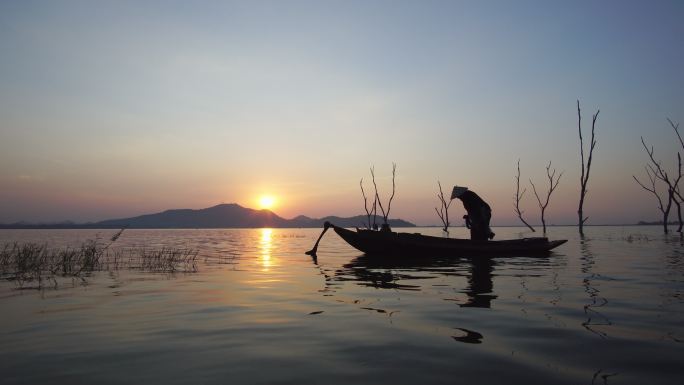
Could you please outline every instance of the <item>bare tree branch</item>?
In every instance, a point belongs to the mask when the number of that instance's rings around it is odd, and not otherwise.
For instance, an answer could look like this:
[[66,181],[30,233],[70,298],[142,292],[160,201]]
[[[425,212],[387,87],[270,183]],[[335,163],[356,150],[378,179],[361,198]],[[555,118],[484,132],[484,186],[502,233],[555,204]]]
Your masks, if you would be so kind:
[[[678,151],[678,177],[677,181],[674,185],[674,202],[677,206],[677,210],[679,226],[678,227],[677,232],[682,233],[682,228],[684,225],[684,221],[682,220],[681,207],[681,203],[684,202],[684,198],[679,190],[679,183],[682,178],[682,169],[681,156]],[[683,149],[684,149],[684,141],[681,136],[679,130],[679,123],[675,123],[668,117],[667,120],[675,132]]]
[[592,120],[591,138],[588,158],[585,166],[584,148],[581,124],[581,112],[579,100],[577,100],[578,127],[580,143],[581,167],[580,185],[581,185],[580,197],[578,209],[578,225],[580,234],[583,235],[583,227],[588,218],[589,217],[584,217],[583,211],[583,207],[586,195],[588,191],[587,188],[592,161],[594,149],[596,145],[595,134],[595,124],[600,112],[600,109],[593,115]]
[[523,218],[523,212],[520,208],[520,202],[523,196],[526,191],[526,188],[520,193],[520,160],[519,158],[517,165],[516,188],[516,192],[514,209],[519,219],[533,232],[537,231]]
[[373,216],[373,224],[372,228],[377,230],[378,229],[377,218],[378,220],[377,212],[378,202],[377,195],[374,199],[372,210]]
[[649,166],[652,170],[657,178],[670,185],[669,177],[666,171],[662,167],[660,162],[655,159],[654,154],[654,147],[652,146],[649,148],[645,142],[644,138],[641,136],[641,141],[644,148],[648,155],[651,162]]
[[[379,203],[379,198],[377,186],[375,179],[374,168],[374,166],[371,166],[370,171],[370,173],[372,177],[372,181],[374,188],[375,193],[374,195],[374,199],[373,212],[377,214],[377,207]],[[376,218],[374,213],[373,228],[374,229],[378,228],[377,227]],[[384,210],[382,207],[380,202],[381,211],[382,209],[384,214]]]
[[388,203],[387,212],[384,219],[385,223],[387,223],[391,208],[392,201],[395,195],[396,183],[395,185],[396,169],[396,163],[393,162],[392,165],[393,165],[392,172],[392,193],[389,199]]
[[645,190],[652,193],[656,197],[658,204],[659,209],[663,215],[664,221],[664,229],[667,234],[667,217],[670,209],[671,201],[666,206],[663,202],[663,200],[660,195],[657,191],[656,184],[657,178],[652,168],[644,167],[648,178],[650,183],[649,187],[643,183],[635,176],[632,178]]
[[395,183],[396,169],[396,165],[397,164],[393,163],[392,180],[392,193],[389,199],[388,203],[387,212],[382,204],[378,191],[374,173],[374,166],[370,170],[375,191],[375,197],[377,204],[380,208],[383,215],[383,228],[389,228],[388,218],[389,216],[392,201],[395,195],[395,191],[396,187]]
[[547,192],[546,198],[543,204],[540,197],[532,180],[530,180],[531,186],[532,184],[534,194],[537,199],[541,212],[541,219],[543,228],[543,232],[546,233],[545,211],[548,206],[550,199],[550,197],[558,185],[563,172],[560,173],[557,178],[555,177],[556,173],[556,169],[551,170],[551,160],[546,167],[547,172],[547,176],[549,183],[549,188]]
[[674,130],[683,148],[684,148],[684,140],[682,140],[682,138],[678,130],[679,126],[679,123],[675,123],[669,118],[667,118],[668,121],[671,126]]
[[443,231],[446,232],[448,237],[449,232],[448,230],[450,223],[448,214],[448,210],[450,205],[453,201],[451,200],[447,201],[444,195],[441,185],[440,181],[438,179],[439,193],[437,196],[441,203],[440,210],[435,207],[435,211],[436,211],[443,224]]
[[673,189],[670,192],[670,194],[673,194],[673,201],[677,207],[678,225],[677,232],[682,233],[682,228],[684,225],[682,218],[681,205],[682,199],[681,195],[679,191],[679,183],[682,177],[682,162],[681,155],[678,151],[677,155],[678,159],[678,177],[674,183]]
[[[668,234],[668,220],[673,201],[679,207],[680,205],[676,196],[678,190],[678,186],[682,178],[681,165],[681,157],[678,151],[678,176],[673,182],[667,172],[662,166],[660,162],[655,159],[653,146],[649,147],[646,143],[643,137],[640,138],[644,149],[649,156],[650,162],[647,166],[646,170],[649,177],[652,181],[652,189],[645,189],[651,192],[657,196],[659,203],[659,208],[663,216],[663,231]],[[656,179],[660,180],[667,185],[667,203],[665,204],[657,193],[655,187],[656,183]],[[671,123],[679,138],[678,126]],[[643,189],[644,185],[637,180]],[[682,225],[680,222],[680,230]]]
[[662,209],[662,200],[661,200],[659,195],[656,190],[656,179],[655,177],[649,169],[648,167],[645,167],[646,172],[649,179],[652,187],[648,187],[637,178],[637,177],[633,175],[634,180],[645,190],[655,194],[658,199],[659,203],[659,205]]
[[363,186],[363,178],[361,178],[360,182],[360,186],[362,194],[364,201],[364,206],[367,216],[367,222],[365,225],[367,229],[371,229],[371,222],[370,217],[371,219],[372,207],[370,211],[368,207],[368,202]]

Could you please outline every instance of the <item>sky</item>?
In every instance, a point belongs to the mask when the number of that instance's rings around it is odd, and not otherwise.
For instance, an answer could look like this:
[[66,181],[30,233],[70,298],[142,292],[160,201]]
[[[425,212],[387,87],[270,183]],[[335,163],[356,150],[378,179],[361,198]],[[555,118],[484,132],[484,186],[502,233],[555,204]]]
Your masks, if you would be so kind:
[[[584,209],[589,224],[617,224],[660,219],[655,197],[637,185],[632,175],[644,178],[648,159],[640,140],[642,135],[671,174],[675,172],[677,151],[684,152],[666,118],[684,123],[684,1],[58,1],[0,1],[0,222],[96,221],[151,213],[173,208],[203,208],[226,202],[257,208],[262,194],[275,197],[274,212],[286,218],[297,216],[356,215],[364,213],[359,181],[371,192],[369,168],[374,166],[381,199],[386,202],[392,190],[392,162],[397,163],[396,192],[389,215],[424,225],[438,224],[437,180],[448,195],[453,185],[467,186],[491,204],[494,225],[519,224],[514,211],[516,163],[520,159],[523,216],[534,224],[540,223],[540,211],[530,187],[530,179],[545,195],[547,163],[563,175],[546,211],[547,224],[577,224],[580,170],[577,100],[581,102],[585,147],[589,144],[591,115],[600,109],[596,127],[597,140]],[[464,208],[455,200],[449,213],[458,225]]]

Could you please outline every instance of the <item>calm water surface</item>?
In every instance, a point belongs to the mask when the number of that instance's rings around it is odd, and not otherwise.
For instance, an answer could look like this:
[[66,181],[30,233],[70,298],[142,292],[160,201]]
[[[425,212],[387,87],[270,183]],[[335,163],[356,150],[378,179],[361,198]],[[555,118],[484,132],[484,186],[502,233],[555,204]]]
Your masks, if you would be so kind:
[[[569,238],[569,242],[545,258],[431,259],[378,260],[365,257],[329,232],[320,244],[317,262],[303,253],[312,247],[320,229],[180,230],[126,230],[115,246],[190,247],[199,249],[198,272],[173,274],[123,270],[96,273],[83,278],[67,278],[41,288],[0,280],[0,381],[4,384],[68,383],[72,384],[175,383],[213,384],[236,383],[263,384],[441,384],[445,383],[482,384],[681,384],[684,368],[684,245],[678,236],[663,236],[659,227],[589,227],[584,241],[578,237],[576,228],[551,227],[549,238]],[[0,242],[33,241],[58,246],[75,245],[98,236],[111,236],[112,230],[0,230]],[[521,228],[497,228],[497,239],[525,237]],[[439,229],[409,229],[439,236]],[[462,228],[451,236],[464,236]]]

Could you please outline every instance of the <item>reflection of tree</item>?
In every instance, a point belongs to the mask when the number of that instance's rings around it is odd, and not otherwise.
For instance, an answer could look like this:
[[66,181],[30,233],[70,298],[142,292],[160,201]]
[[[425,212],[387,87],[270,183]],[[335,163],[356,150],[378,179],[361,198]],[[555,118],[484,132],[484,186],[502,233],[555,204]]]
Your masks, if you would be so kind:
[[673,341],[677,343],[684,343],[684,339],[679,329],[671,330],[671,325],[675,325],[679,324],[678,309],[684,298],[684,252],[681,247],[684,246],[684,234],[677,237],[666,237],[665,242],[668,247],[662,254],[664,259],[660,262],[665,268],[664,272],[662,290],[659,296],[661,301],[658,307],[661,313],[658,317],[664,319],[674,319],[674,322],[662,322],[662,325],[667,328],[662,330],[664,339]]
[[587,318],[582,324],[583,327],[593,333],[597,334],[603,338],[607,337],[607,333],[596,329],[595,326],[607,326],[613,324],[599,309],[606,305],[609,301],[604,297],[600,296],[600,290],[594,285],[594,281],[602,278],[601,274],[594,272],[595,258],[590,249],[590,240],[582,236],[580,244],[582,265],[581,270],[585,276],[582,283],[585,291],[589,296],[591,302],[584,306],[584,312]]

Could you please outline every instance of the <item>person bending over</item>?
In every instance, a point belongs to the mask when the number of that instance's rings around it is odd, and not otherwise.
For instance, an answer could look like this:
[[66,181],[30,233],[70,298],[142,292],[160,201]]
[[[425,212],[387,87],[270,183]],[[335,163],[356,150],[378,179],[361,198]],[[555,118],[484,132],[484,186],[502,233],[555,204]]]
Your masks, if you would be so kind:
[[475,193],[471,191],[466,187],[458,186],[454,186],[451,197],[452,200],[456,198],[461,200],[467,213],[464,217],[467,229],[470,229],[471,236],[471,240],[485,240],[492,239],[495,235],[491,230],[489,226],[491,215],[491,208],[484,200]]

